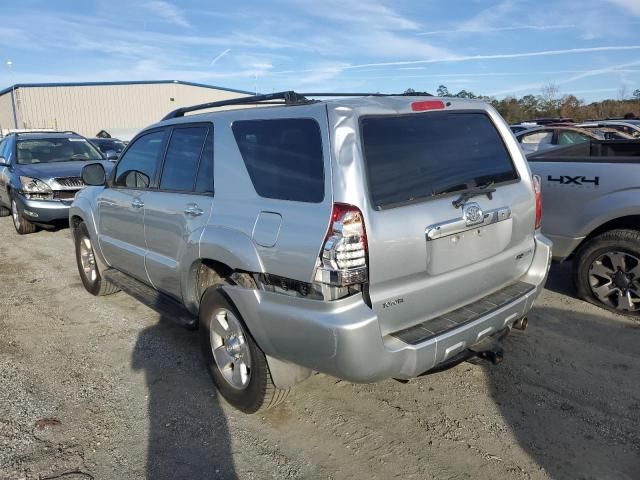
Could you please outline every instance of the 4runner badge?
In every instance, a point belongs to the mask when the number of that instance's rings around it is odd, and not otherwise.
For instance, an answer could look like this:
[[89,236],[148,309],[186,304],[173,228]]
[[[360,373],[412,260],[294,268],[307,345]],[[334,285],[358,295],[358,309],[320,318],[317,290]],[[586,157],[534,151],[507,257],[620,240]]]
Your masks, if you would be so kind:
[[464,205],[463,210],[463,218],[465,221],[466,225],[474,225],[483,222],[484,218],[484,214],[480,207],[477,203],[473,202]]

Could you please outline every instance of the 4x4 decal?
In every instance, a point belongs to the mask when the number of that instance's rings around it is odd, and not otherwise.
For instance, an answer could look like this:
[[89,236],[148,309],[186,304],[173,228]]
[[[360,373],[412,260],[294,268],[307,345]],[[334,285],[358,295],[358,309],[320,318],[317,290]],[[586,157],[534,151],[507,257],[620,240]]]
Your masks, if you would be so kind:
[[580,185],[591,184],[595,186],[599,186],[599,175],[592,178],[588,178],[585,176],[569,176],[563,175],[555,178],[551,175],[547,175],[547,182],[557,182],[564,185]]

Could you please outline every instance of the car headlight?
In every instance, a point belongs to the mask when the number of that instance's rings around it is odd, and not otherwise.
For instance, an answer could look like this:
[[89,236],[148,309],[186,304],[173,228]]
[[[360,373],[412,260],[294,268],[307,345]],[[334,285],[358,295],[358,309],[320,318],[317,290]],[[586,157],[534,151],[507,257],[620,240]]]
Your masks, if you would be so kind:
[[53,192],[47,183],[42,180],[35,178],[23,176],[20,176],[20,180],[22,188],[22,193],[24,193],[27,198],[34,199],[49,199],[53,197]]

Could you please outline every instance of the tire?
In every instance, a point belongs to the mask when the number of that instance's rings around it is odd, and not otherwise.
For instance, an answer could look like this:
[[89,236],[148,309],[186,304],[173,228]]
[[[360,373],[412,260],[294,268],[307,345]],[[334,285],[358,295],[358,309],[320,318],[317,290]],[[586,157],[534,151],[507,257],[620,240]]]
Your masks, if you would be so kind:
[[[217,287],[209,287],[203,294],[200,309],[199,320],[200,324],[199,328],[202,351],[207,368],[217,389],[227,402],[240,411],[250,414],[271,408],[285,400],[290,390],[277,388],[273,383],[265,355],[259,348],[249,333],[239,313],[235,307]],[[221,353],[214,356],[213,349]],[[220,366],[224,361],[225,365]]]
[[6,217],[11,215],[11,211],[9,208],[2,206],[0,206],[0,217]]
[[581,246],[575,256],[573,270],[578,296],[594,304],[617,313],[640,318],[640,231],[625,229],[608,231],[593,238]]
[[34,233],[37,229],[36,225],[26,220],[22,214],[19,210],[15,198],[11,195],[11,207],[10,211],[13,221],[14,226],[17,233],[21,235],[27,234]]
[[93,295],[98,296],[110,295],[119,291],[116,286],[102,277],[100,273],[89,234],[85,223],[81,222],[75,229],[74,234],[75,251],[78,270],[83,284],[86,290]]

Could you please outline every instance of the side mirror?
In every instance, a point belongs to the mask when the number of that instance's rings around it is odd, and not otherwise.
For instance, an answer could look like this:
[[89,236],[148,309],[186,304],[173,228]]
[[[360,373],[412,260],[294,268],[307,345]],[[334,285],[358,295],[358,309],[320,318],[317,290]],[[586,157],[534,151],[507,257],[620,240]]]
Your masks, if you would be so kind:
[[118,153],[114,150],[108,150],[105,152],[105,156],[107,160],[112,161],[116,161],[119,157]]
[[84,184],[88,186],[102,186],[106,184],[106,173],[104,167],[101,163],[93,163],[84,166],[82,170],[81,177]]
[[9,164],[5,157],[1,156],[0,157],[0,166],[9,166]]

